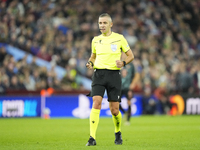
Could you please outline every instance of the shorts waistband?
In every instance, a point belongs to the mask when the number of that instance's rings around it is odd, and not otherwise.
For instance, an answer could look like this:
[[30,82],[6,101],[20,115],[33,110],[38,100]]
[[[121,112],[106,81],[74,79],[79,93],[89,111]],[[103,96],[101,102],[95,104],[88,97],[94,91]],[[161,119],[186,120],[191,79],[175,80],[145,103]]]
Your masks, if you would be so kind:
[[115,70],[103,69],[96,69],[93,71],[110,71],[115,72],[119,72],[121,70]]

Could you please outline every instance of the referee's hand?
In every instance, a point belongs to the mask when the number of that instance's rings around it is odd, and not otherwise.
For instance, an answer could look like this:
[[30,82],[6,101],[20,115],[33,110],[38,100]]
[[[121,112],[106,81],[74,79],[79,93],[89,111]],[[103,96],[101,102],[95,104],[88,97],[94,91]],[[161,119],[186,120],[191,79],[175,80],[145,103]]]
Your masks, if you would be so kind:
[[93,69],[92,64],[89,62],[88,63],[87,61],[86,66],[88,69]]
[[122,61],[118,60],[116,60],[116,65],[118,68],[122,68],[124,65]]

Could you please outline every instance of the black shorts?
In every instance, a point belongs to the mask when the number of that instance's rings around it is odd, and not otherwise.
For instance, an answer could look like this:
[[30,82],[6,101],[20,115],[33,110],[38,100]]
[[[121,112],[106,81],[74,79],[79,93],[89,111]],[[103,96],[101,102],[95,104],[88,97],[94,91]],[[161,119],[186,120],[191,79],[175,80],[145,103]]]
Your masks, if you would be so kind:
[[108,101],[121,102],[121,77],[120,70],[114,70],[100,69],[96,69],[92,77],[92,90],[88,96],[96,96],[98,95],[102,97],[104,96],[105,90],[107,91]]

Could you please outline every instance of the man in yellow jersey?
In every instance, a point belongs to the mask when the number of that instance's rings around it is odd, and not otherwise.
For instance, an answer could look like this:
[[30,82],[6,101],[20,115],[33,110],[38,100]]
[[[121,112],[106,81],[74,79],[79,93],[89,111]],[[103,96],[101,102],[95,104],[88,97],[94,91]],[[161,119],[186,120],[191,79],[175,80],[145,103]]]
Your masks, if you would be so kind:
[[[96,131],[98,126],[101,107],[102,101],[106,89],[109,103],[110,111],[111,111],[114,124],[115,128],[115,144],[120,145],[122,144],[121,127],[121,120],[122,116],[119,110],[119,104],[121,101],[121,80],[120,69],[133,60],[134,58],[132,51],[123,35],[117,33],[111,32],[111,28],[113,25],[112,20],[109,14],[105,13],[100,15],[98,20],[99,28],[102,34],[93,38],[91,46],[92,48],[92,52],[90,57],[86,66],[89,69],[94,69],[94,73],[92,77],[92,90],[88,96],[92,96],[93,102],[92,109],[90,115],[90,137],[86,146],[92,146],[96,145]],[[122,51],[127,55],[126,59],[123,61],[120,60]]]

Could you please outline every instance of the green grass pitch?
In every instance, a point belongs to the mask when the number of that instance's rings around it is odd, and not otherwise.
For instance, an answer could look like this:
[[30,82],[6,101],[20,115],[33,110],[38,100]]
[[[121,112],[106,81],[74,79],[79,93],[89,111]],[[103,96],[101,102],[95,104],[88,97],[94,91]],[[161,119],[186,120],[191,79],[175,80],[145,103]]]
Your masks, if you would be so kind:
[[200,150],[200,116],[197,115],[191,116],[182,115],[184,116],[149,116],[131,117],[131,126],[126,126],[122,124],[122,129],[123,145],[114,145],[114,126],[111,118],[100,118],[99,126],[97,132],[97,138],[96,136],[97,145],[88,147],[85,146],[89,137],[89,119],[63,118],[52,118],[47,120],[39,118],[14,118],[0,119],[0,150],[87,150],[132,150]]

